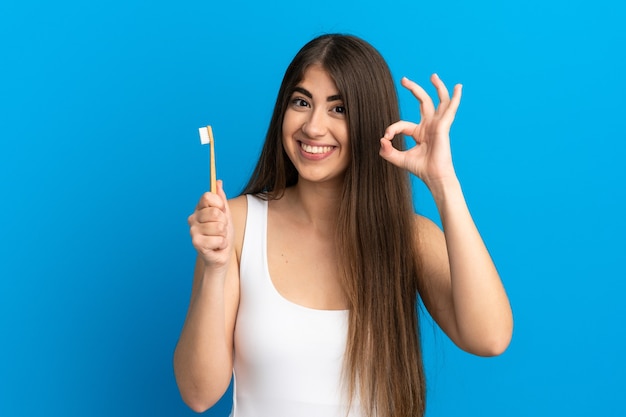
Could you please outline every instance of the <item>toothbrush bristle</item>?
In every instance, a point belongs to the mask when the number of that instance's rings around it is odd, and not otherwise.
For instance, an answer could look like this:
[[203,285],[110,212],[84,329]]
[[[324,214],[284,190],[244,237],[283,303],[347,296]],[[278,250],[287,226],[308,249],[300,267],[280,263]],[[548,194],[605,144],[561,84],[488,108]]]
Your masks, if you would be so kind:
[[200,129],[199,127],[199,132],[201,143],[201,144],[206,145],[204,144],[209,144],[211,140],[211,136],[207,127],[201,127]]

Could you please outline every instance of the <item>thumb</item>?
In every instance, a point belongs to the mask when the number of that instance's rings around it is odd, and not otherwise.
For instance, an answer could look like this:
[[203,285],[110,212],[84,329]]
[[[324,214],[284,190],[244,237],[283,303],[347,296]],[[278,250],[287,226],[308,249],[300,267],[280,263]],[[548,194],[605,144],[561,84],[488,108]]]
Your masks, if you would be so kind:
[[222,180],[218,180],[216,181],[217,189],[217,193],[222,199],[224,203],[224,210],[227,215],[230,216],[230,212],[229,208],[228,199],[224,190],[223,186],[223,182]]
[[217,180],[216,184],[217,186],[217,194],[225,200],[227,200],[227,199],[223,186],[223,181],[221,180]]

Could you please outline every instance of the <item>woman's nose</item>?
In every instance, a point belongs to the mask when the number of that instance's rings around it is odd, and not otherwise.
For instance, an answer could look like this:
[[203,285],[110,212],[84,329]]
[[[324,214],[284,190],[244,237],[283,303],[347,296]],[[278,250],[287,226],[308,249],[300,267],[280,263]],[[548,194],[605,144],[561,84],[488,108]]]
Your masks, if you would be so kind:
[[309,117],[305,120],[301,130],[308,136],[312,138],[319,137],[325,135],[327,128],[326,124],[325,115],[322,110],[315,110],[309,113]]

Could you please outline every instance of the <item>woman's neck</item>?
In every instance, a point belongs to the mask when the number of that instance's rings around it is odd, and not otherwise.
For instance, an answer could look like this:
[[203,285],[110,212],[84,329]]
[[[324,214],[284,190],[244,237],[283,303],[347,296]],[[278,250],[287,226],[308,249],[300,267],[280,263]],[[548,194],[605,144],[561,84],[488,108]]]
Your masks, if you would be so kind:
[[310,183],[305,181],[301,181],[289,188],[285,192],[284,201],[290,208],[294,210],[293,214],[297,216],[300,221],[310,223],[320,228],[335,228],[337,223],[337,217],[341,200],[341,185],[322,183]]

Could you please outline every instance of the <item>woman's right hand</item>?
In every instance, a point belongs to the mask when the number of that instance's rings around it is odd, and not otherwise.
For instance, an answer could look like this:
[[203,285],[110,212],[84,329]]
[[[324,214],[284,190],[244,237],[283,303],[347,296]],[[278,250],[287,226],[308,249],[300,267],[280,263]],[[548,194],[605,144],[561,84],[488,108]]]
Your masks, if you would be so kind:
[[193,214],[189,216],[188,221],[193,245],[204,261],[205,267],[220,270],[226,271],[233,250],[234,232],[232,219],[222,181],[217,181],[217,193],[206,192],[201,198]]

